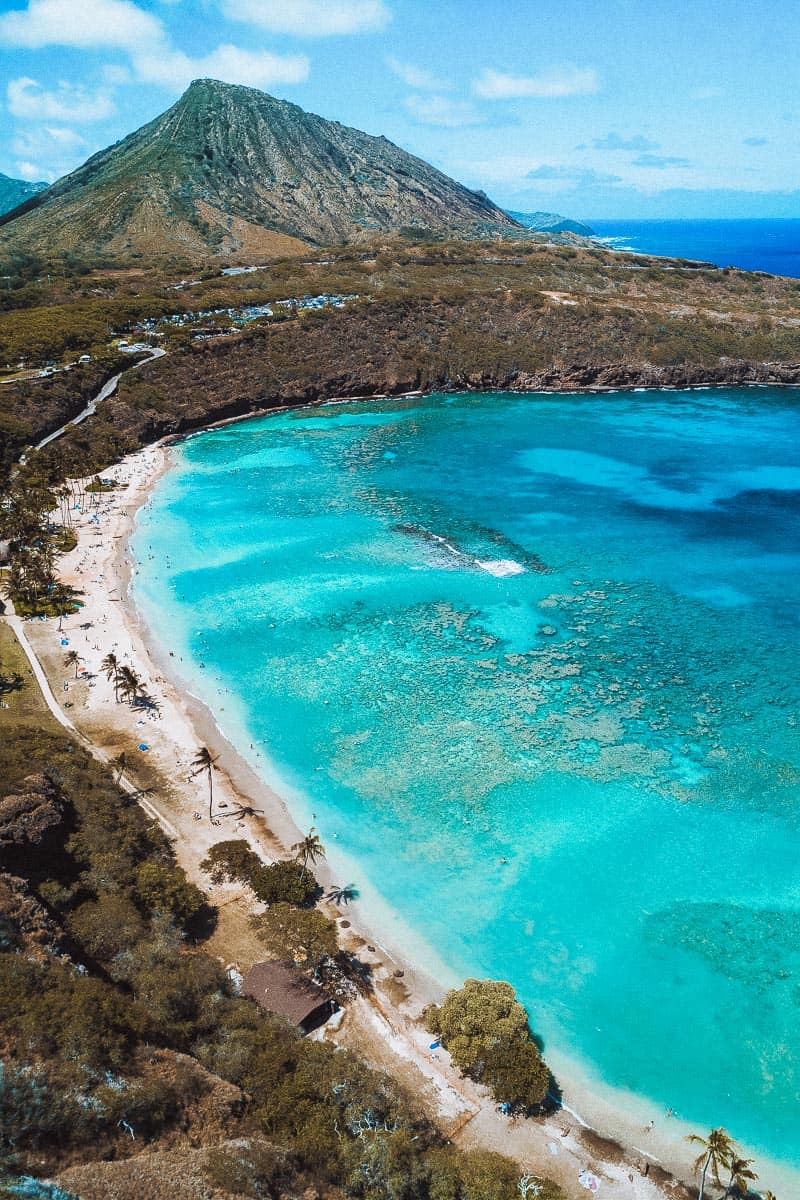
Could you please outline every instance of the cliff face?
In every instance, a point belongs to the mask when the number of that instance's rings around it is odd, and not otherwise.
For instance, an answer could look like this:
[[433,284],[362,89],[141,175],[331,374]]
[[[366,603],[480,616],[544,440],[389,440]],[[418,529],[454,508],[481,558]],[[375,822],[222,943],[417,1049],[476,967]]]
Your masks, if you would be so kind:
[[116,145],[101,152],[6,220],[5,237],[30,249],[68,249],[85,253],[234,252],[290,253],[312,244],[332,244],[366,239],[378,233],[409,231],[421,236],[473,236],[518,230],[516,222],[483,195],[469,190],[388,141],[324,119],[253,89],[204,80],[196,81],[171,109]]

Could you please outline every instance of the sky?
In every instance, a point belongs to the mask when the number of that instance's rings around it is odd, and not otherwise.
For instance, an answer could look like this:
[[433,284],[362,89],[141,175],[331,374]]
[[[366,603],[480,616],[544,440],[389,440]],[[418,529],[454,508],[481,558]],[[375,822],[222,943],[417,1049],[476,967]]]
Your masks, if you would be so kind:
[[544,209],[579,219],[800,216],[800,5],[794,0],[480,0],[122,0],[0,0],[0,171],[13,177],[51,182],[171,106],[194,77],[209,77],[260,88],[328,118],[386,137],[508,208],[526,212]]

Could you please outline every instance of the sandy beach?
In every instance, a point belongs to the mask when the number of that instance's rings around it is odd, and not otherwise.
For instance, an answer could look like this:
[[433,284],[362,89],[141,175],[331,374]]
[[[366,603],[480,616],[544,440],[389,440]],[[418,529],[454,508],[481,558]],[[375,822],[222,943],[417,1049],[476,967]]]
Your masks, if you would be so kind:
[[[147,630],[128,593],[132,572],[137,570],[127,543],[138,511],[171,461],[170,447],[158,444],[131,456],[103,473],[119,487],[100,496],[99,508],[74,514],[78,546],[60,561],[63,579],[84,592],[84,607],[64,620],[60,633],[57,620],[24,622],[24,635],[47,676],[58,708],[106,762],[125,752],[127,783],[147,791],[140,801],[173,840],[178,861],[219,909],[219,926],[205,949],[242,973],[263,955],[246,919],[254,908],[248,894],[236,885],[213,886],[199,865],[212,844],[225,838],[244,837],[267,861],[286,856],[302,835],[283,799],[265,783],[221,733],[210,711],[181,684],[179,661],[169,655],[169,630]],[[587,1194],[578,1178],[587,1169],[599,1180],[598,1194],[618,1200],[649,1200],[693,1194],[676,1180],[691,1184],[691,1152],[682,1139],[689,1128],[633,1096],[627,1113],[562,1073],[560,1062],[548,1055],[563,1090],[564,1109],[544,1119],[514,1120],[501,1114],[485,1091],[457,1074],[444,1050],[430,1051],[430,1038],[418,1019],[425,1004],[442,996],[442,984],[402,958],[403,948],[370,928],[369,903],[363,901],[328,910],[340,923],[341,943],[373,968],[374,995],[348,1005],[341,1020],[318,1035],[354,1048],[375,1065],[402,1079],[449,1137],[466,1147],[484,1146],[511,1155],[534,1174],[556,1179],[569,1198]],[[136,670],[160,709],[148,715],[115,700],[113,687],[99,669],[109,651]],[[214,788],[216,819],[209,822],[205,781],[191,776],[191,762],[199,746],[207,746],[218,758]],[[78,680],[62,663],[68,649],[81,655]],[[780,1169],[767,1171],[761,1159],[761,1174],[777,1192],[783,1187]],[[316,870],[323,887],[337,881],[323,861]]]

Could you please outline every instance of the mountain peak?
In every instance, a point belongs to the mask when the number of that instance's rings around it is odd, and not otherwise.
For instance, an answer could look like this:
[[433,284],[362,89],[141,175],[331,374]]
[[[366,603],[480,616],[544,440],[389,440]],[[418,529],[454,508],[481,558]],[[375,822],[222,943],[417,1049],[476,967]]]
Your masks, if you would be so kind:
[[404,233],[420,237],[470,237],[517,230],[518,225],[483,194],[473,192],[389,141],[317,116],[258,90],[203,77],[193,81],[173,107],[113,147],[103,151],[28,204],[28,210],[9,215],[5,235],[28,247],[124,254],[174,252],[205,254],[290,252],[310,244],[327,245],[364,240],[382,233]]

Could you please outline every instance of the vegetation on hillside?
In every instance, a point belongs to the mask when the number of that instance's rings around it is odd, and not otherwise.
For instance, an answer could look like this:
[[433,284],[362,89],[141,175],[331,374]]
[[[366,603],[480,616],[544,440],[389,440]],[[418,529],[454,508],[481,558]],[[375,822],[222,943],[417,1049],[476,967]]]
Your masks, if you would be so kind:
[[[354,1054],[300,1038],[298,1031],[239,996],[220,964],[201,949],[215,912],[177,865],[167,839],[105,769],[48,717],[10,632],[0,624],[0,660],[5,674],[21,676],[25,684],[13,693],[4,721],[11,735],[0,740],[0,1131],[11,1152],[6,1171],[53,1176],[71,1163],[123,1158],[147,1146],[218,1148],[204,1159],[207,1185],[226,1195],[299,1197],[310,1185],[325,1195],[387,1200],[513,1200],[520,1172],[508,1159],[480,1152],[463,1154],[448,1146],[390,1079],[366,1067]],[[256,865],[235,842],[215,848],[208,860],[220,878],[258,877]],[[294,904],[280,900],[265,911],[283,916]],[[557,1189],[541,1180],[541,1196],[555,1200]],[[325,952],[337,954],[333,926]],[[295,908],[307,918],[323,916],[312,908]]]
[[[762,275],[698,268],[692,264],[616,254],[598,247],[550,246],[537,241],[405,243],[382,240],[367,248],[344,247],[315,257],[265,261],[258,270],[232,276],[182,263],[82,270],[78,262],[15,259],[20,286],[0,296],[0,361],[23,358],[33,365],[86,351],[95,360],[69,372],[0,385],[0,471],[8,471],[20,452],[75,414],[113,371],[131,362],[114,349],[118,337],[163,344],[168,356],[124,377],[118,394],[44,453],[40,469],[54,479],[101,468],[121,455],[164,434],[194,429],[218,418],[334,396],[456,387],[539,389],[800,381],[800,283]],[[319,295],[359,296],[343,308],[304,313],[282,306],[231,334],[229,318],[203,315]]]

